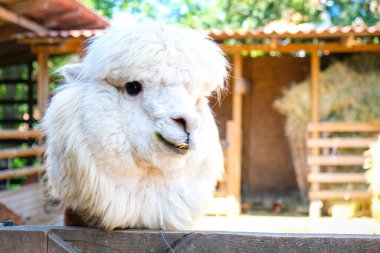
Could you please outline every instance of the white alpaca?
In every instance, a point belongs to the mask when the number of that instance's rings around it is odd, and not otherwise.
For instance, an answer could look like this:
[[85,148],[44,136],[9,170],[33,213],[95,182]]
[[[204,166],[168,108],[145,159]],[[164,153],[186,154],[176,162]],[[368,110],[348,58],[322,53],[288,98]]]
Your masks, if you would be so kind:
[[123,228],[182,229],[191,228],[197,218],[201,215],[223,170],[223,158],[217,128],[207,98],[213,91],[223,89],[227,71],[227,62],[218,46],[208,38],[197,32],[169,26],[151,25],[139,25],[131,28],[110,28],[103,34],[91,40],[82,63],[65,66],[62,71],[67,83],[54,96],[45,115],[42,125],[47,137],[46,163],[47,167],[47,180],[52,196],[62,201],[64,207],[74,211],[88,225],[106,229]]

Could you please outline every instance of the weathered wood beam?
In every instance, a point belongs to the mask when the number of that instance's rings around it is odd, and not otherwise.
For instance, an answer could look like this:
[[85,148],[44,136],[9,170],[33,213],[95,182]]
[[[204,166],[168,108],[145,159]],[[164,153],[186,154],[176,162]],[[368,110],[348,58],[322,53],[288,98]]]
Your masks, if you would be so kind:
[[67,54],[80,53],[81,47],[83,43],[85,40],[85,38],[77,38],[73,39],[70,39],[60,44],[54,45],[33,45],[32,48],[32,52],[36,54],[37,54],[41,51],[45,51],[47,54],[52,55],[63,55]]
[[16,24],[29,30],[38,33],[47,32],[48,30],[44,27],[35,22],[32,21],[7,9],[1,6],[0,7],[0,19],[1,19],[8,22]]
[[98,229],[58,226],[17,226],[0,228],[0,244],[3,252],[51,252],[159,252],[216,252],[220,253],[233,252],[304,252],[315,253],[323,251],[328,252],[360,253],[378,252],[380,245],[380,235],[318,234],[296,234],[233,232],[187,231],[143,230],[133,230],[129,229],[123,230],[105,231]]
[[292,44],[283,45],[279,44],[273,49],[273,45],[267,44],[258,44],[236,45],[228,45],[222,44],[221,46],[224,52],[230,54],[235,54],[240,53],[243,51],[253,51],[255,50],[260,51],[269,52],[294,53],[300,51],[305,51],[309,52],[316,51],[321,51],[325,53],[341,53],[364,52],[380,52],[380,44],[365,44],[353,45],[349,47],[341,43],[327,43],[323,44],[301,43],[290,43]]
[[311,52],[311,68],[310,66],[311,72],[310,80],[311,82],[311,119],[314,123],[319,121],[319,83],[320,63],[320,58],[318,54],[318,51],[315,50]]

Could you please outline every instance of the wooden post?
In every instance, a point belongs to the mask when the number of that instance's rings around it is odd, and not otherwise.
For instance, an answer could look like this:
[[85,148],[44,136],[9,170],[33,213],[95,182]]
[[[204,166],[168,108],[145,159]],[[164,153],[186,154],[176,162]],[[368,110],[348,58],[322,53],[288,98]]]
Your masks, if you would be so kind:
[[[319,83],[320,63],[320,59],[318,55],[318,51],[314,49],[311,53],[311,90],[311,122],[319,122]],[[309,217],[319,217],[322,215],[322,211],[323,203],[319,200],[314,200],[310,202],[309,211]],[[318,166],[311,166],[309,173],[320,173],[320,167]],[[313,183],[309,186],[311,191],[315,191],[319,190],[319,183]],[[318,148],[313,148],[311,151],[312,155],[319,155],[320,151]],[[319,132],[315,131],[311,133],[311,138],[319,138]]]
[[38,85],[37,92],[38,98],[37,96],[38,103],[39,119],[43,117],[42,116],[46,108],[48,100],[49,87],[49,83],[48,68],[47,64],[49,56],[47,52],[44,48],[42,48],[37,52],[38,64],[39,68],[38,73]]
[[313,122],[318,122],[319,120],[319,83],[320,63],[320,59],[318,55],[318,51],[314,50],[312,51],[311,52],[311,101],[311,118]]
[[230,144],[229,160],[228,183],[228,193],[234,197],[236,202],[236,207],[234,212],[231,212],[236,214],[240,213],[241,189],[241,179],[242,157],[242,96],[244,89],[242,70],[243,60],[242,56],[239,54],[235,54],[233,57],[233,93],[232,102],[232,120],[233,124],[230,124],[229,127],[232,128],[232,133],[234,133],[234,137]]

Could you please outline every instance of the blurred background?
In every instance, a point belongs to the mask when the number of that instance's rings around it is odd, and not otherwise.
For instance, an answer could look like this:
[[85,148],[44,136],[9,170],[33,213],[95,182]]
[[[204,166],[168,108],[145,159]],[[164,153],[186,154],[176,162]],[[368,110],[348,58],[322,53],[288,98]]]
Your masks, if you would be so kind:
[[0,0],[0,220],[14,219],[17,224],[55,224],[62,210],[57,202],[46,199],[39,183],[43,169],[43,137],[38,128],[38,123],[53,92],[61,83],[61,77],[56,74],[56,69],[67,63],[80,61],[88,38],[101,33],[110,25],[130,25],[152,20],[196,29],[207,34],[221,46],[232,65],[229,87],[220,104],[213,97],[209,103],[215,112],[225,156],[225,176],[219,183],[213,200],[208,209],[208,216],[201,220],[197,229],[275,232],[380,233],[380,226],[376,219],[380,219],[380,168],[377,161],[380,151],[376,144],[380,128],[380,3],[376,0],[294,0],[278,1],[212,0],[208,1],[192,0],[120,0],[112,1],[90,0]]

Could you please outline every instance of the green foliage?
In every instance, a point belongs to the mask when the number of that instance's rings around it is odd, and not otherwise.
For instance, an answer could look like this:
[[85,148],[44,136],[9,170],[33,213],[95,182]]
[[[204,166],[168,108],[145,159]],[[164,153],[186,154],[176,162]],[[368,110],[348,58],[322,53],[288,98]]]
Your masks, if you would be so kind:
[[215,0],[211,1],[189,0],[133,0],[129,1],[125,0],[82,0],[86,5],[95,9],[101,14],[111,18],[115,11],[125,11],[130,13],[140,19],[149,18],[164,21],[168,23],[180,23],[189,27],[206,29],[215,28],[256,28],[261,27],[274,20],[283,19],[297,23],[312,22],[316,23],[321,22],[321,12],[327,13],[333,25],[350,25],[359,18],[368,25],[373,25],[379,22],[379,4],[378,0],[313,0],[306,1],[302,0],[285,0],[281,1],[273,0],[261,0],[257,1],[243,0],[236,1],[230,0]]

